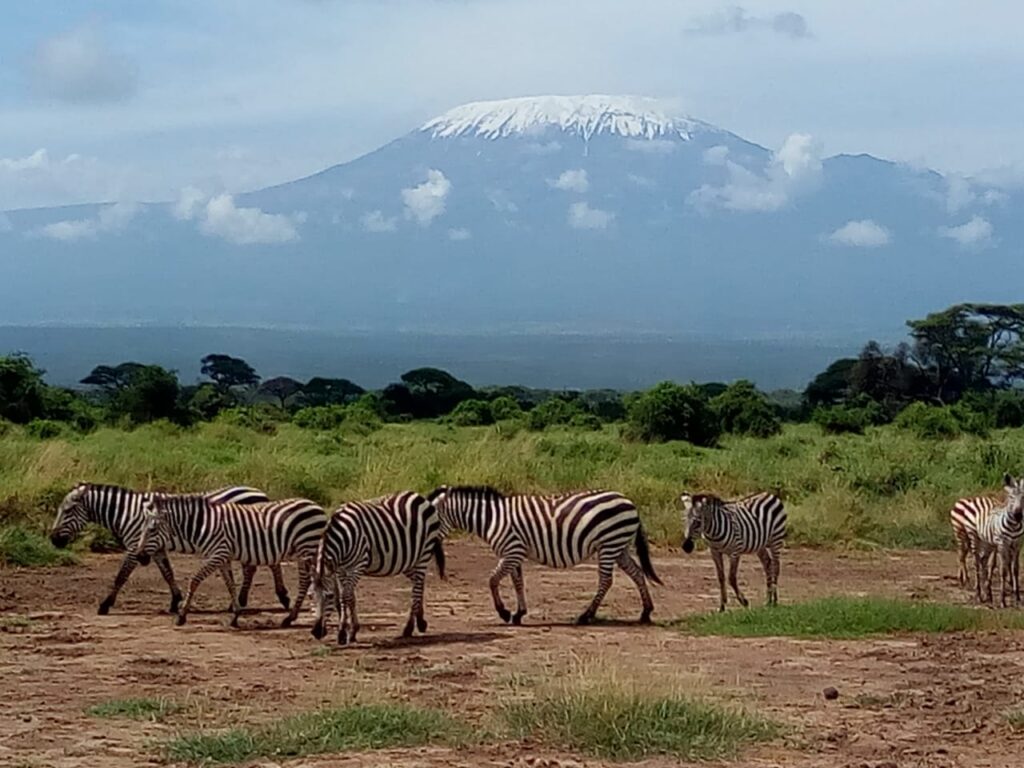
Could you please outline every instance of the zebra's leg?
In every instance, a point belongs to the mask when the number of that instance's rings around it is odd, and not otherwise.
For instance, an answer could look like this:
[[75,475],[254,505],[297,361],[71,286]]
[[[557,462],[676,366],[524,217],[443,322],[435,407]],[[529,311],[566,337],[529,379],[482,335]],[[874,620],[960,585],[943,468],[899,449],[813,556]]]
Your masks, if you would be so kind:
[[769,549],[761,549],[757,553],[763,567],[766,583],[766,605],[773,605],[773,570],[772,555]]
[[[229,610],[232,614],[230,626],[237,629],[241,607],[238,601],[235,583],[230,561],[221,567],[222,576],[229,593],[231,600],[231,604]],[[243,574],[245,571],[246,566],[243,565]]]
[[725,581],[725,571],[722,553],[712,548],[711,553],[716,570],[719,585],[720,595],[720,601],[719,612],[723,612],[726,610],[727,596]]
[[963,538],[958,538],[958,581],[961,587],[970,588],[970,581],[967,566],[967,559],[970,552],[970,541]]
[[521,563],[511,574],[512,580],[515,588],[517,601],[517,609],[516,613],[512,615],[511,623],[514,625],[521,625],[522,618],[527,614],[527,607],[524,582]]
[[403,638],[410,638],[413,634],[414,625],[418,628],[421,633],[426,631],[427,623],[424,617],[423,598],[426,573],[421,569],[407,574],[412,583],[412,596],[409,616],[402,634]]
[[138,560],[134,552],[129,551],[124,558],[116,576],[110,592],[107,596],[100,604],[98,610],[98,615],[107,615],[113,606],[120,591],[123,587],[138,564]]
[[290,610],[290,596],[284,581],[281,565],[278,563],[269,566],[273,576],[276,595],[280,603],[286,610]]
[[166,581],[171,591],[171,600],[169,608],[169,612],[173,614],[177,613],[182,597],[182,595],[176,583],[172,567],[166,553],[162,551],[153,555],[153,559],[165,581]]
[[[206,560],[190,581],[188,589],[176,620],[176,624],[180,626],[185,624],[197,590],[204,580],[214,572],[220,570],[226,565],[230,566],[230,560],[227,554],[215,555]],[[229,589],[232,593],[232,601],[235,602],[235,596],[233,592],[233,578],[232,585]]]
[[748,607],[749,602],[740,589],[738,582],[738,570],[740,558],[740,554],[734,554],[730,556],[729,582],[739,603],[744,607]]
[[977,604],[983,604],[984,573],[988,568],[987,558],[984,557],[982,550],[983,546],[979,543],[973,547],[975,564],[975,593]]
[[1007,607],[1007,589],[1010,578],[1010,569],[1008,548],[1004,544],[1000,544],[997,551],[996,558],[998,563],[1000,576],[1000,605],[1003,609]]
[[623,549],[617,560],[619,566],[635,584],[639,592],[642,604],[642,612],[639,620],[640,624],[651,624],[650,616],[654,608],[644,573],[638,564],[629,553],[628,549]]
[[323,581],[319,576],[314,576],[312,585],[314,593],[313,601],[314,615],[314,623],[310,633],[317,639],[322,639],[325,634],[325,606],[328,596],[328,592],[324,587]]
[[298,561],[299,574],[298,591],[298,596],[291,608],[288,614],[283,621],[281,626],[285,628],[291,626],[298,616],[311,583],[314,564],[313,560],[309,557],[300,557]]
[[580,625],[589,624],[595,618],[596,613],[613,582],[613,573],[618,555],[612,556],[604,548],[598,552],[599,561],[598,565],[599,577],[598,589],[592,601],[586,610],[577,618],[576,623]]
[[237,600],[239,607],[246,607],[248,602],[248,598],[257,568],[255,565],[248,565],[242,564],[242,579],[241,586],[238,592]]
[[357,633],[360,627],[357,614],[355,588],[359,578],[359,573],[348,573],[344,579],[340,590],[346,616],[343,624],[339,630],[338,642],[342,645],[355,644]]
[[778,585],[781,560],[781,549],[777,546],[770,550],[772,558],[772,605],[778,605]]
[[521,567],[521,557],[506,556],[501,558],[491,574],[489,580],[489,584],[495,609],[502,620],[507,623],[511,621],[512,613],[505,607],[500,594],[500,582],[507,576],[513,573],[515,569]]

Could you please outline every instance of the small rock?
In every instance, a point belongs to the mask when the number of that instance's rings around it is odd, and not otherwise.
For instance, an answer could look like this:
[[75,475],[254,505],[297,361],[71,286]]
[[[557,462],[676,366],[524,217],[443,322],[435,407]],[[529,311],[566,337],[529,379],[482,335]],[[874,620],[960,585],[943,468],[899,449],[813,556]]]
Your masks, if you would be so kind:
[[839,697],[839,693],[837,689],[833,687],[828,687],[823,690],[823,695],[826,700],[834,700]]

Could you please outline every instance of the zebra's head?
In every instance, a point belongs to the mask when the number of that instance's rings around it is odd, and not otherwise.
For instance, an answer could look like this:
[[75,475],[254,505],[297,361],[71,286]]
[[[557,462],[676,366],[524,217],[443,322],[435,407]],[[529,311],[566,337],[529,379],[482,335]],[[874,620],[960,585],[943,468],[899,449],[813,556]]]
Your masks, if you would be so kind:
[[51,541],[55,547],[62,548],[67,546],[82,530],[90,521],[90,512],[86,504],[86,499],[89,488],[87,483],[78,483],[64,498],[59,506],[55,520],[51,530]]
[[141,505],[143,517],[143,525],[136,548],[135,554],[140,565],[144,566],[148,565],[153,555],[165,547],[164,539],[166,535],[167,525],[166,515],[164,509],[164,498],[162,494],[148,492],[143,495]]
[[1008,512],[1014,519],[1019,521],[1024,518],[1024,475],[1016,479],[1007,472],[1004,476],[1004,489],[1007,495],[1006,508]]
[[685,553],[692,553],[695,547],[695,539],[703,534],[707,515],[713,509],[721,502],[719,498],[711,494],[689,494],[685,493],[680,496],[680,501],[683,508],[684,528],[685,533],[682,544],[682,548]]
[[441,485],[430,492],[427,496],[428,500],[434,507],[437,510],[440,522],[440,534],[442,538],[446,538],[453,528],[452,519],[447,501],[450,489],[448,485]]

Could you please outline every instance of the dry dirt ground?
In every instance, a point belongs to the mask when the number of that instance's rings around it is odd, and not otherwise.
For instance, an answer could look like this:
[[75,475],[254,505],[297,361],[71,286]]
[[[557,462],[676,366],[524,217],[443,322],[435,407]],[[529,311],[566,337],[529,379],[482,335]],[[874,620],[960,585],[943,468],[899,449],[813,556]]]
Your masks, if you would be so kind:
[[[592,595],[597,575],[592,565],[561,572],[529,567],[525,578],[530,612],[523,627],[504,626],[493,612],[485,580],[493,557],[477,542],[457,541],[448,545],[449,580],[428,580],[428,635],[409,641],[397,640],[408,607],[408,583],[403,579],[364,579],[360,587],[362,631],[358,645],[345,650],[312,639],[307,609],[295,628],[283,631],[267,571],[261,569],[241,631],[226,627],[224,584],[212,578],[203,587],[188,626],[176,629],[166,612],[166,589],[154,567],[137,570],[110,616],[94,613],[120,561],[117,556],[90,556],[76,568],[0,571],[0,766],[102,768],[160,763],[154,743],[184,729],[251,723],[350,699],[352,688],[380,690],[424,705],[444,707],[468,722],[484,722],[515,674],[535,675],[569,665],[572,655],[594,663],[623,666],[635,675],[680,676],[704,692],[736,701],[788,726],[785,737],[748,749],[727,765],[821,767],[1024,766],[1024,737],[1011,732],[1002,714],[1024,704],[1024,632],[933,635],[854,641],[693,637],[668,627],[634,625],[640,607],[632,584],[619,573],[601,615],[618,621],[582,628],[570,624]],[[785,556],[780,584],[782,602],[830,594],[873,594],[966,602],[952,577],[956,567],[952,553],[830,553],[790,550]],[[592,766],[602,762],[522,742],[456,750],[433,747],[299,759],[288,766]],[[667,586],[654,588],[657,621],[716,608],[717,587],[707,554],[684,556],[659,549],[654,563]],[[84,711],[94,704],[125,697],[164,697],[187,704],[183,713],[160,723],[91,717]],[[755,605],[764,600],[758,562],[745,559],[742,577]],[[182,557],[173,560],[181,580],[196,562]],[[837,701],[825,701],[821,691],[831,685],[841,693]],[[645,762],[651,767],[678,764],[661,758]]]

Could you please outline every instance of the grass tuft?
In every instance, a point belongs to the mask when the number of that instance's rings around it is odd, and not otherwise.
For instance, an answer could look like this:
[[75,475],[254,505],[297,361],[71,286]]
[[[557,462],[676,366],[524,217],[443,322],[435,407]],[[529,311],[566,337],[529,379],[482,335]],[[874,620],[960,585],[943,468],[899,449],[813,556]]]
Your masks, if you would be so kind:
[[880,598],[829,597],[807,602],[691,616],[674,623],[677,627],[698,634],[743,637],[783,636],[851,639],[877,635],[904,633],[935,633],[989,629],[1024,628],[1024,614],[997,612],[941,603],[917,602]]
[[655,755],[666,755],[687,761],[711,759],[733,755],[747,744],[773,738],[780,730],[773,723],[686,693],[666,683],[672,675],[652,677],[649,671],[631,678],[617,676],[614,662],[577,665],[576,672],[536,686],[524,696],[502,707],[501,716],[514,737],[533,739],[552,747],[614,760],[636,760]]
[[72,552],[55,548],[45,536],[21,526],[16,525],[0,529],[0,566],[34,567],[75,564],[78,560]]
[[165,756],[172,761],[224,764],[240,763],[259,758],[286,758],[345,751],[417,746],[429,743],[447,743],[459,740],[461,728],[444,713],[403,704],[369,704],[323,710],[295,715],[265,726],[239,728],[213,733],[183,734],[165,745]]
[[1011,730],[1015,732],[1024,732],[1024,708],[1017,708],[1009,711],[1005,713],[1004,717]]
[[153,699],[139,698],[127,698],[107,701],[91,707],[86,710],[86,714],[93,717],[106,719],[113,718],[122,718],[157,722],[179,711],[181,707],[174,702],[164,698]]

